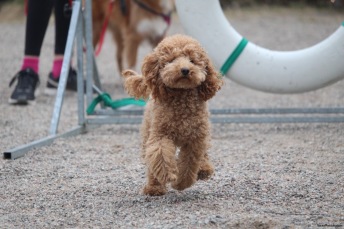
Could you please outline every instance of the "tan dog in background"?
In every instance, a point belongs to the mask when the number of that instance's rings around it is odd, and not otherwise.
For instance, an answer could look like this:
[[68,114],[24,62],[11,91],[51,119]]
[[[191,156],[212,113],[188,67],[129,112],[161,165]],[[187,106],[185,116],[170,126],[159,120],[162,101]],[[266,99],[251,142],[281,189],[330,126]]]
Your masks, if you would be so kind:
[[[104,23],[108,19],[108,27],[111,31],[117,48],[116,57],[119,69],[121,72],[124,68],[134,68],[136,64],[139,45],[145,40],[148,40],[150,44],[154,47],[163,39],[170,24],[170,20],[171,14],[174,9],[174,4],[173,0],[93,0],[92,3],[93,29],[93,44],[95,48],[99,41]],[[123,64],[123,56],[125,61]]]
[[[166,184],[171,183],[173,189],[183,190],[191,186],[198,180],[206,180],[212,175],[214,170],[207,153],[210,141],[210,131],[209,114],[206,102],[215,95],[222,85],[223,81],[211,62],[205,51],[196,39],[183,35],[168,36],[144,59],[142,67],[142,76],[131,70],[124,71],[123,76],[125,80],[124,85],[128,94],[137,98],[149,99],[147,103],[141,131],[142,139],[142,155],[147,168],[147,182],[143,191],[146,195],[164,195],[167,191]],[[181,151],[176,155],[177,147]]]

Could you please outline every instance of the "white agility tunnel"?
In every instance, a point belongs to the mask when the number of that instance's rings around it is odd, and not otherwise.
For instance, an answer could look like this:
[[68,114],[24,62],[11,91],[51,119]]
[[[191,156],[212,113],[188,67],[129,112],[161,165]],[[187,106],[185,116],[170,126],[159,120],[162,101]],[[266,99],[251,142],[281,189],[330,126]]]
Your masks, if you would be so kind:
[[[275,51],[264,48],[249,42],[226,74],[227,77],[240,84],[253,89],[266,92],[286,94],[287,93],[301,93],[321,88],[338,81],[344,78],[344,22],[337,30],[325,40],[311,47],[294,51]],[[220,5],[219,0],[176,0],[177,11],[185,31],[189,35],[197,39],[205,48],[215,64],[219,69],[223,66],[227,59],[240,43],[244,39],[230,24],[224,14]]]

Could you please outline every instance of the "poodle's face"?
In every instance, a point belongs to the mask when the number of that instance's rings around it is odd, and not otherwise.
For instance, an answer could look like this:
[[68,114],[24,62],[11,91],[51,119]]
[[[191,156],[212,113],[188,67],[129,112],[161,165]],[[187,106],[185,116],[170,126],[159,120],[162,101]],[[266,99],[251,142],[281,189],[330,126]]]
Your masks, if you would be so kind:
[[204,101],[213,96],[220,88],[222,84],[222,80],[219,79],[219,75],[215,70],[206,53],[197,41],[190,37],[183,35],[175,35],[166,38],[156,47],[154,51],[145,58],[142,69],[143,74],[148,85],[151,88],[153,97],[158,98],[166,94],[166,88],[179,89],[190,89],[197,88],[204,97]]
[[205,81],[207,72],[206,71],[206,61],[203,54],[198,51],[199,47],[194,44],[189,44],[182,47],[165,47],[165,55],[159,58],[160,66],[160,76],[163,82],[167,87],[172,88],[181,88],[185,89],[194,88],[200,85]]

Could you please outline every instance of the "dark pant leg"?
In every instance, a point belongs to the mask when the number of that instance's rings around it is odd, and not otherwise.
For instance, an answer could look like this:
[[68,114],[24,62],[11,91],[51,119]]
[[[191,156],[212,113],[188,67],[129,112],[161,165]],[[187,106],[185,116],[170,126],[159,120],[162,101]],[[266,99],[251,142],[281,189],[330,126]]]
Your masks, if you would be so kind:
[[32,56],[39,56],[46,31],[51,13],[52,12],[53,2],[52,0],[28,0],[28,6],[27,10],[28,10],[26,25],[25,46],[24,54]]
[[55,22],[55,54],[59,55],[63,55],[65,50],[67,39],[70,21],[71,17],[66,17],[64,14],[64,6],[70,2],[67,0],[54,0],[54,4]]

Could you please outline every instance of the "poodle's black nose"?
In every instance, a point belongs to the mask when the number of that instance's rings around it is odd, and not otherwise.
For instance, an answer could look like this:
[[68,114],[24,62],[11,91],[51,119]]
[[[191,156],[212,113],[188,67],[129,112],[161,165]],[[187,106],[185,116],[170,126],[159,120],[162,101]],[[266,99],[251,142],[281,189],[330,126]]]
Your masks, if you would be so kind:
[[187,68],[181,68],[181,73],[185,76],[187,76],[189,72],[189,69]]

